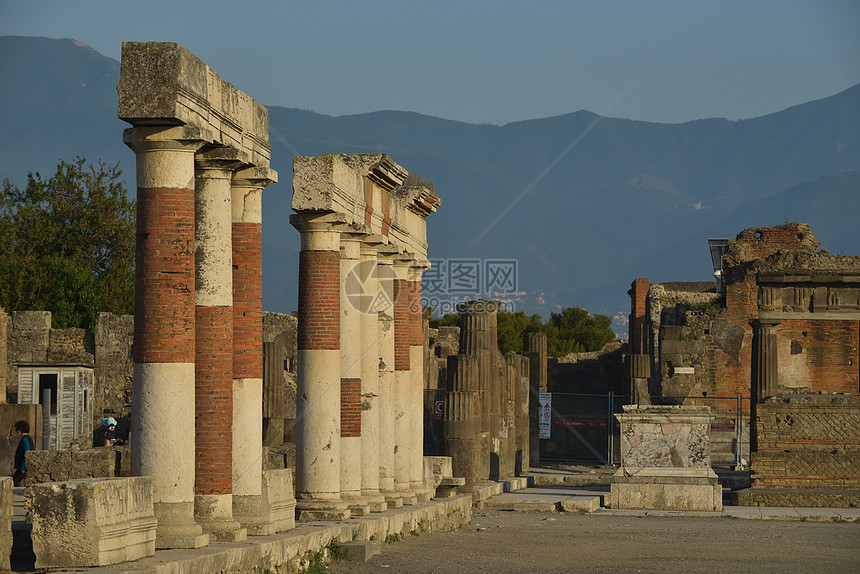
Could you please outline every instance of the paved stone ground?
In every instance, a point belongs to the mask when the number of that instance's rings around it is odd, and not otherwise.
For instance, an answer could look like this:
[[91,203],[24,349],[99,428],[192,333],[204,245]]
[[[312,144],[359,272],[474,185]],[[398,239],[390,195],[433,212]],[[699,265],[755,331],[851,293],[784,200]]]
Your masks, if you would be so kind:
[[383,551],[365,564],[335,563],[329,567],[334,574],[397,573],[509,573],[532,572],[550,573],[573,572],[742,572],[770,573],[815,572],[860,572],[860,523],[813,522],[798,520],[748,520],[723,517],[657,516],[482,511],[474,514],[472,524],[457,532],[439,533],[420,533],[396,543],[383,544]]

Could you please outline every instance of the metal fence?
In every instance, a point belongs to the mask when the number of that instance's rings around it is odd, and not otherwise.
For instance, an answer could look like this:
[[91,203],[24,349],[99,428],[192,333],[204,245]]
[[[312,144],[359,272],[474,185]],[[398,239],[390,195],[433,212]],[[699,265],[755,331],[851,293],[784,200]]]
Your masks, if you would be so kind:
[[[620,425],[613,415],[623,412],[625,396],[609,392],[604,394],[551,393],[550,437],[540,440],[540,461],[551,462],[616,465],[621,463]],[[738,395],[733,397],[652,397],[653,404],[705,405],[710,407],[714,418],[711,424],[711,460],[713,466],[741,468],[746,466],[749,453],[749,398]],[[424,391],[424,455],[442,455],[443,425],[442,416],[447,392],[443,389],[429,389]]]
[[612,465],[620,462],[620,428],[614,416],[623,410],[624,396],[609,392],[604,394],[551,393],[551,421],[549,438],[540,440],[540,460],[551,462],[568,462]]

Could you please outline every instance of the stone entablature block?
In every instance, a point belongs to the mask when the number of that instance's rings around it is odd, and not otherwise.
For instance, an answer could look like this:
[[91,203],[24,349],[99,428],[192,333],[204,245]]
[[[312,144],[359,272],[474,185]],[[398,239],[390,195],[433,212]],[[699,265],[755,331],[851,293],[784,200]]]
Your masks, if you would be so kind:
[[409,173],[385,154],[328,154],[315,157],[294,157],[294,169],[292,209],[298,212],[326,212],[339,214],[341,223],[358,233],[381,235],[402,250],[426,257],[427,247],[425,218],[441,206],[441,199],[432,191],[422,186],[400,186]]
[[123,42],[120,81],[118,85],[118,117],[134,125],[187,125],[200,128],[210,143],[233,148],[239,152],[236,159],[255,166],[268,167],[271,153],[268,124],[268,110],[249,96],[222,79],[215,71],[179,44],[167,42]]
[[155,554],[156,522],[153,510],[152,484],[147,476],[130,478],[96,479],[39,484],[28,487],[26,494],[32,518],[32,538],[37,568],[58,568],[102,566],[141,558]]

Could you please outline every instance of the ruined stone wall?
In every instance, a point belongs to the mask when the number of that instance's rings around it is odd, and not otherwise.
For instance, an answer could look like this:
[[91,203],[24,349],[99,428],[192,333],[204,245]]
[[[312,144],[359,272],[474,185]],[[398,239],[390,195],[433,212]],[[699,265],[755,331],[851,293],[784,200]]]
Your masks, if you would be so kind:
[[264,387],[263,392],[264,444],[273,447],[295,441],[297,341],[298,320],[295,316],[269,312],[263,312]]
[[94,398],[93,408],[94,428],[98,429],[102,418],[109,416],[118,419],[120,432],[126,437],[129,420],[132,397],[133,367],[132,351],[134,324],[133,315],[116,315],[109,313],[99,313],[96,319],[94,337],[95,341]]
[[6,390],[8,378],[8,364],[7,341],[9,317],[3,308],[0,308],[0,404],[7,402]]
[[860,395],[813,395],[774,396],[757,408],[758,451],[751,454],[753,486],[772,486],[802,488],[860,488]]
[[607,343],[600,351],[577,353],[571,353],[563,357],[547,357],[547,387],[550,392],[571,393],[587,393],[604,394],[611,391],[618,394],[624,394],[626,389],[622,359],[622,343],[618,342]]

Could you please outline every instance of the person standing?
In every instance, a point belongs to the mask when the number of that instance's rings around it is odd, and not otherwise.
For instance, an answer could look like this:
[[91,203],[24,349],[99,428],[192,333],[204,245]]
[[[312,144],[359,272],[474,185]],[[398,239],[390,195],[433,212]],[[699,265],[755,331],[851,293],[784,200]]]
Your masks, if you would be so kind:
[[28,435],[30,428],[29,423],[25,420],[20,420],[15,423],[14,427],[17,433],[21,438],[17,448],[14,461],[15,467],[15,471],[13,477],[14,487],[21,486],[26,476],[25,458],[27,451],[33,450],[33,445],[32,438]]

